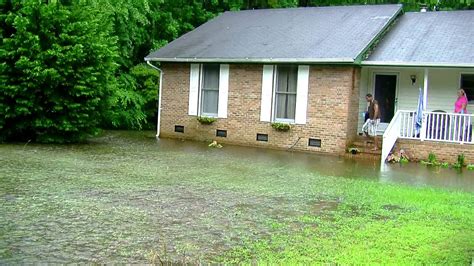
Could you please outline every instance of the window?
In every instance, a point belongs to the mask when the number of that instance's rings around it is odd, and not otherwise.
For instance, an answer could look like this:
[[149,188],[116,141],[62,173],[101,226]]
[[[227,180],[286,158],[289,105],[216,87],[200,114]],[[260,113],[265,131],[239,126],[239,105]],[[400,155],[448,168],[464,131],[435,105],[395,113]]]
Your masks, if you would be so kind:
[[470,104],[474,104],[474,74],[462,74],[461,77],[461,88],[465,89],[466,95]]
[[278,66],[277,69],[275,95],[275,121],[284,121],[293,122],[295,119],[296,102],[297,86],[297,82],[298,68],[295,66]]
[[307,65],[289,66],[279,65],[263,65],[260,110],[260,121],[265,122],[284,122],[305,125],[307,121],[307,111],[309,84],[309,73],[310,67]]
[[220,68],[219,64],[202,64],[202,81],[201,94],[202,92],[201,101],[201,115],[215,117],[218,115],[219,84],[219,72]]

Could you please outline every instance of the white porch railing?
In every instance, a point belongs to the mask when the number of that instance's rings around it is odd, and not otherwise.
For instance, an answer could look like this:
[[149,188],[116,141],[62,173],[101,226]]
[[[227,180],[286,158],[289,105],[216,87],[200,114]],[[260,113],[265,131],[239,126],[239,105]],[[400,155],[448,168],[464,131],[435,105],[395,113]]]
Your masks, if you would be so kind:
[[382,147],[382,162],[383,164],[398,138],[409,139],[417,139],[421,141],[427,140],[434,141],[455,143],[464,144],[474,144],[473,128],[472,123],[474,120],[474,114],[462,114],[435,112],[423,112],[423,121],[421,129],[417,130],[415,125],[416,111],[410,111],[398,110],[394,117],[384,133]]
[[383,135],[382,146],[382,151],[381,155],[382,163],[383,164],[388,156],[391,150],[400,136],[401,130],[401,124],[402,126],[401,120],[405,112],[403,111],[397,111]]

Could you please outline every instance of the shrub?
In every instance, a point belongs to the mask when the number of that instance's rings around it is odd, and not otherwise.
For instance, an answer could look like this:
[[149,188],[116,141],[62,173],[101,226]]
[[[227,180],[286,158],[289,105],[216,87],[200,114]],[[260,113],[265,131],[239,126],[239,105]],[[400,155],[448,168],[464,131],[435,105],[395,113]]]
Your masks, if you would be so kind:
[[275,122],[271,124],[272,128],[274,128],[276,131],[280,131],[285,132],[290,130],[291,128],[290,124],[287,123]]
[[428,156],[428,157],[427,161],[422,160],[421,163],[426,165],[433,166],[437,166],[441,165],[440,161],[439,163],[436,156],[434,153],[430,152]]
[[455,168],[459,169],[465,166],[465,158],[464,154],[460,154],[459,156],[458,154],[457,161],[453,164],[453,168]]

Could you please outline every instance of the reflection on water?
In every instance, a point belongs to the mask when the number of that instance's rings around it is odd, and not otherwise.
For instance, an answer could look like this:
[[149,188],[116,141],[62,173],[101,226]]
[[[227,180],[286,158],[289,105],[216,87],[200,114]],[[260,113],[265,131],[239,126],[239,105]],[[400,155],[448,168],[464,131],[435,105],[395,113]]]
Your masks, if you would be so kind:
[[147,140],[155,142],[154,146],[159,150],[163,149],[168,151],[173,150],[184,152],[205,153],[213,154],[218,153],[220,158],[226,160],[247,160],[250,162],[255,162],[275,164],[281,167],[296,167],[306,169],[312,172],[316,172],[322,175],[336,176],[346,178],[360,178],[372,180],[377,180],[380,182],[390,182],[406,184],[416,186],[430,186],[457,189],[468,191],[474,191],[474,171],[463,169],[463,171],[438,167],[430,167],[417,163],[395,164],[385,164],[382,168],[378,160],[359,159],[356,157],[350,158],[310,153],[294,152],[257,148],[228,145],[224,145],[224,148],[219,150],[210,150],[205,143],[199,142],[168,139],[160,139],[156,140],[150,136]]

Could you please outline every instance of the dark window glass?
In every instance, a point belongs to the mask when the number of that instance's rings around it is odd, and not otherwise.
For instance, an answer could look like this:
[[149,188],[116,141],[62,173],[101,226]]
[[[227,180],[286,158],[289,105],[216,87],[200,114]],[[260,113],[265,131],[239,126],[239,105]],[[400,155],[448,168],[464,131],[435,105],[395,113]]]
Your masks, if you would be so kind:
[[203,64],[202,87],[201,109],[201,113],[206,116],[217,116],[218,110],[219,83],[219,79],[220,65],[218,64]]
[[297,66],[278,66],[277,69],[276,85],[275,96],[275,116],[276,120],[294,120],[295,118],[296,101],[297,81]]

